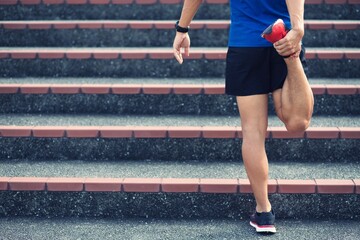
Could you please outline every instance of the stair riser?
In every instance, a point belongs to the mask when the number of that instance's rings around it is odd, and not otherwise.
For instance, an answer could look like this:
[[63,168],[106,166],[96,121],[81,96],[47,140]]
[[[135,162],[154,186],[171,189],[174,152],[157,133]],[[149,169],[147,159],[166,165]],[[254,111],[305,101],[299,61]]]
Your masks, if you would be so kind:
[[[144,160],[148,159],[152,160],[177,161],[199,160],[206,161],[241,161],[241,139],[207,139],[203,138],[187,139],[164,138],[158,139],[116,139],[92,138],[0,138],[0,144],[2,147],[0,153],[0,159],[9,160],[9,159],[44,160],[84,160],[88,161],[99,160]],[[326,162],[359,162],[359,139],[304,139],[267,139],[266,144],[267,153],[270,161],[277,161]]]
[[[214,78],[224,77],[225,67],[225,60],[204,60],[206,59],[194,60],[188,59],[180,66],[175,59],[148,59],[130,60],[120,59],[108,60],[86,59],[82,60],[60,59],[2,59],[0,62],[1,66],[0,73],[0,77],[135,77],[152,77],[161,78],[165,77],[170,78],[182,77],[187,78],[207,77]],[[308,77],[313,78],[359,78],[360,59],[336,59],[332,60],[328,59],[308,59],[309,70],[308,71]]]
[[[132,193],[116,192],[112,193],[76,192],[29,192],[1,191],[0,196],[1,207],[0,216],[4,217],[9,216],[65,217],[108,217],[125,218],[134,217],[157,218],[187,219],[206,218],[218,218],[247,219],[255,205],[252,194],[220,194],[176,193]],[[359,195],[353,194],[270,194],[270,200],[279,220],[280,219],[360,219],[360,206]]]
[[[40,20],[61,19],[65,20],[70,19],[82,19],[86,20],[95,19],[137,19],[141,16],[142,19],[179,19],[181,12],[182,4],[170,5],[165,4],[147,5],[139,5],[135,4],[131,5],[49,5],[40,4],[42,5],[18,5],[0,6],[0,19],[7,20]],[[314,5],[305,5],[305,19],[346,19],[353,20],[360,19],[359,14],[360,5],[346,4],[318,4]],[[229,4],[203,4],[197,14],[195,19],[229,19],[230,15]]]
[[[62,30],[20,30],[0,29],[0,34],[8,37],[0,39],[0,46],[15,47],[166,47],[171,46],[174,36],[174,30],[162,29],[141,30],[127,29],[100,29],[92,30],[84,29]],[[358,41],[360,34],[360,29],[354,30],[307,30],[303,40],[304,45],[308,47],[360,47],[360,41]],[[191,31],[191,42],[192,46],[205,47],[222,47],[227,46],[228,36],[228,30],[211,29],[191,30]]]
[[[141,115],[146,114],[154,115],[175,114],[208,115],[235,116],[239,115],[235,97],[223,95],[208,95],[204,94],[194,95],[179,95],[175,94],[155,95],[136,94],[132,95],[100,94],[0,94],[0,113],[33,113],[56,114],[137,114]],[[329,95],[315,95],[314,116],[319,115],[360,115],[360,95]],[[272,100],[270,97],[269,106],[269,115],[275,115]]]

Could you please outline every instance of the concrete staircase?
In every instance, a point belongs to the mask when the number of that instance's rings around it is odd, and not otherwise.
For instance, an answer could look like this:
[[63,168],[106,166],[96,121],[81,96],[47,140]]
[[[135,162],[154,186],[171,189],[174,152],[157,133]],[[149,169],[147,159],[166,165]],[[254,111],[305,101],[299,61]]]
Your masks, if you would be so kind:
[[[0,5],[0,177],[0,230],[0,239],[46,239],[59,237],[54,232],[62,232],[61,239],[91,238],[122,239],[246,239],[254,236],[251,227],[247,225],[248,215],[254,210],[254,201],[242,162],[240,146],[242,135],[235,98],[224,94],[224,73],[227,38],[229,25],[229,8],[227,0],[205,0],[191,27],[192,52],[181,67],[173,58],[171,47],[174,34],[174,21],[179,18],[182,3],[178,0],[1,0]],[[308,75],[315,97],[315,108],[311,127],[304,133],[292,134],[287,132],[275,115],[270,97],[268,135],[266,144],[270,165],[269,193],[278,219],[280,234],[276,239],[292,239],[301,236],[308,239],[357,239],[360,228],[360,120],[360,2],[356,0],[313,0],[305,2],[306,32],[303,43],[307,47]]]

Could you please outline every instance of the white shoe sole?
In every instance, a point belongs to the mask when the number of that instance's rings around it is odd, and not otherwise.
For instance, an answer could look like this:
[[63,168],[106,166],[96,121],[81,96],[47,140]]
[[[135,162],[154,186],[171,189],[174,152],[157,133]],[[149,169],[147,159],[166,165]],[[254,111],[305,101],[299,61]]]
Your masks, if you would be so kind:
[[272,233],[276,233],[276,229],[275,226],[271,225],[267,226],[261,226],[261,227],[256,224],[255,224],[250,221],[250,225],[256,229],[256,232],[263,233],[267,233],[265,232]]

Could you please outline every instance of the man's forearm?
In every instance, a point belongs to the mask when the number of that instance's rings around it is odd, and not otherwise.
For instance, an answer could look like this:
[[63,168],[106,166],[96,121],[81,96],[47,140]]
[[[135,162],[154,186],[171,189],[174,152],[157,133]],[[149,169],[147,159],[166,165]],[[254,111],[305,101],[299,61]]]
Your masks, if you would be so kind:
[[195,15],[200,6],[202,2],[202,0],[185,0],[184,3],[182,11],[180,20],[179,21],[179,25],[182,27],[186,27],[190,25],[190,23]]
[[304,0],[286,0],[286,2],[291,21],[292,29],[299,31],[303,34],[304,32]]

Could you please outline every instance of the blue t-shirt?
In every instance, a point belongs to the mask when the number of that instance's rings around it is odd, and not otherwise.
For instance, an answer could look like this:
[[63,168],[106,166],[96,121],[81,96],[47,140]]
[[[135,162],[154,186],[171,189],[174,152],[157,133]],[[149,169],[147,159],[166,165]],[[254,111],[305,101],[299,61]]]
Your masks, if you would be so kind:
[[263,47],[272,46],[272,43],[269,42],[261,37],[261,33],[271,24],[280,18],[286,23],[287,29],[291,27],[289,14],[285,0],[230,0],[231,18],[230,32],[228,45],[231,47]]

